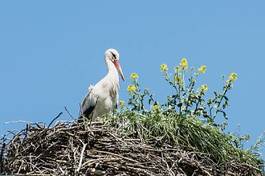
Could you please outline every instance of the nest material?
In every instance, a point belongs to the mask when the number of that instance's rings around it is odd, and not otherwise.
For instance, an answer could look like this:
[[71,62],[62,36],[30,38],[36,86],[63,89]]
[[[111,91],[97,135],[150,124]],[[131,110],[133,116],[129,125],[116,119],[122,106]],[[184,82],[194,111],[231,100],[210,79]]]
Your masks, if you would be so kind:
[[211,159],[210,155],[192,151],[187,151],[167,145],[157,147],[155,141],[148,142],[128,137],[126,138],[119,134],[117,129],[105,126],[100,122],[94,122],[89,125],[88,123],[58,123],[53,127],[50,128],[40,124],[28,124],[25,129],[14,135],[7,145],[2,141],[0,157],[0,173],[7,174],[40,175],[120,175],[118,176],[133,175],[149,176],[200,175],[204,176],[217,175],[261,175],[258,169],[252,166],[242,163],[231,162],[226,165],[221,167]]

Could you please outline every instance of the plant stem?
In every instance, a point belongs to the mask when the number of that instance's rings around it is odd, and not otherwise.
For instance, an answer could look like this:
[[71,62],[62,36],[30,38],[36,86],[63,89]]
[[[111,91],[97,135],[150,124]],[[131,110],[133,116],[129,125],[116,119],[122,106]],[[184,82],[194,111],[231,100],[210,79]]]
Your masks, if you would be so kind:
[[213,118],[214,120],[216,118],[217,114],[218,111],[223,99],[224,98],[226,93],[227,93],[228,89],[228,85],[227,87],[226,85],[223,93],[221,96],[220,101],[219,100],[216,110],[217,108],[217,110]]

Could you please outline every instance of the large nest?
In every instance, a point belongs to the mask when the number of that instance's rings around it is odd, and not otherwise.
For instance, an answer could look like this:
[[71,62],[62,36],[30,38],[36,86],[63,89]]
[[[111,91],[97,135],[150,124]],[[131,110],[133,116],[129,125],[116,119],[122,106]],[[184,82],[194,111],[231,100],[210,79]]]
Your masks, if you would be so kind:
[[90,124],[86,122],[80,123],[74,122],[72,123],[58,123],[52,127],[46,127],[42,124],[29,124],[20,132],[14,135],[10,141],[2,141],[0,145],[1,149],[0,162],[0,173],[6,174],[41,175],[115,175],[123,176],[126,175],[133,175],[154,176],[159,175],[163,176],[184,175],[204,175],[208,176],[213,175],[261,175],[258,169],[252,166],[242,163],[227,163],[227,165],[221,167],[211,159],[210,155],[193,151],[185,151],[169,145],[157,146],[156,141],[146,143],[140,139],[130,138],[125,138],[114,128],[106,126],[100,122],[94,122]]

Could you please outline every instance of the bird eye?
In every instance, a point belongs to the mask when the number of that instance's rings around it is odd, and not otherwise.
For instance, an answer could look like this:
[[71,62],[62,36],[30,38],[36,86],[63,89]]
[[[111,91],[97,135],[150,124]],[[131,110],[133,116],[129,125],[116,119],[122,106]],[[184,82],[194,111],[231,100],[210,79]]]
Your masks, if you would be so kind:
[[111,53],[113,57],[115,61],[116,59],[116,55],[115,54],[111,52]]

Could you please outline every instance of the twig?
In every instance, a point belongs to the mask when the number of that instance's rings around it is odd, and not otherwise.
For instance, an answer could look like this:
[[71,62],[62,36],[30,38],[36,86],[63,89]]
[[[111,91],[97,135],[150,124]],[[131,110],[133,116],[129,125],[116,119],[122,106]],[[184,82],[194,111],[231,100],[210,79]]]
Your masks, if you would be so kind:
[[72,120],[75,119],[69,111],[66,106],[64,108],[65,110],[71,118]]
[[84,158],[84,152],[86,148],[87,144],[83,144],[83,149],[82,147],[81,155],[78,168],[77,168],[76,172],[77,174],[80,170],[82,166],[83,156]]
[[50,127],[56,119],[58,119],[63,113],[64,112],[60,112],[50,123],[47,128],[51,128]]
[[104,151],[100,151],[96,150],[95,152],[106,154],[118,157],[131,162],[138,163],[138,161],[131,159],[127,157],[122,156],[114,153]]
[[2,139],[0,140],[4,141],[2,143],[0,157],[0,175],[3,171],[4,163],[4,156],[3,158],[5,149],[6,146],[5,141],[5,137],[4,135]]

